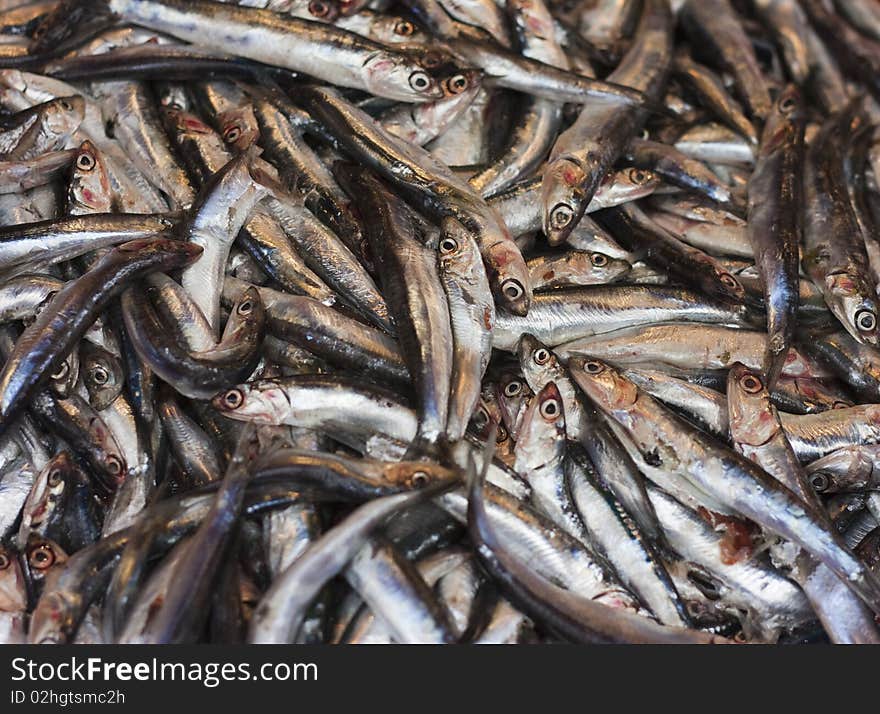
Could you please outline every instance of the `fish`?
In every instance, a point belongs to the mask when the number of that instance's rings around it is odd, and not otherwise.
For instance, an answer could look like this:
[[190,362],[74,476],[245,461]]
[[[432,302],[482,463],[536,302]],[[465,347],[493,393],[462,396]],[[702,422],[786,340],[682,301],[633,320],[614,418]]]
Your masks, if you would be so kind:
[[443,298],[444,288],[439,275],[436,252],[425,244],[407,206],[375,177],[362,170],[352,169],[345,183],[369,189],[356,199],[360,214],[366,219],[367,234],[375,260],[382,275],[381,284],[389,299],[400,347],[412,378],[418,404],[419,427],[414,448],[435,448],[446,439],[451,389],[453,337],[448,304]]
[[868,259],[860,230],[845,187],[842,153],[855,124],[859,123],[859,104],[855,99],[845,109],[829,118],[809,147],[805,164],[804,185],[805,202],[803,268],[823,294],[827,305],[848,332],[859,341],[874,345],[878,342],[877,325],[876,287],[868,269]]
[[405,0],[0,0],[0,642],[79,644],[590,644],[875,643],[880,609],[880,367],[876,321],[880,262],[879,13],[869,0],[592,0]]
[[[598,101],[594,103],[586,103],[575,123],[560,135],[553,147],[542,175],[543,230],[551,244],[559,244],[568,236],[580,220],[593,197],[600,180],[640,128],[647,116],[637,106]],[[619,66],[609,77],[610,81],[626,83],[645,92],[650,99],[656,100],[664,87],[671,61],[672,21],[667,3],[650,1],[645,4],[636,33],[637,39]]]
[[756,264],[762,279],[767,316],[768,348],[765,371],[771,390],[781,372],[796,330],[798,298],[798,261],[803,229],[801,211],[803,196],[802,182],[804,150],[803,143],[803,112],[797,89],[791,85],[781,92],[767,118],[755,167],[749,181],[749,202],[748,233],[756,258]]

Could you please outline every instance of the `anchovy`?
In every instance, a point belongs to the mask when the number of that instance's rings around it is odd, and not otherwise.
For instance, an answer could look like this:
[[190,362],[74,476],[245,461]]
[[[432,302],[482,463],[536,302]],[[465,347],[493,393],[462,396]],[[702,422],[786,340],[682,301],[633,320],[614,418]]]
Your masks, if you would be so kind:
[[236,54],[261,62],[305,73],[318,79],[403,101],[427,101],[438,98],[442,91],[435,80],[406,54],[368,39],[329,25],[314,23],[260,9],[226,6],[202,0],[182,5],[174,0],[101,0],[107,9],[129,22],[167,33],[180,39],[223,52],[233,49]]
[[366,221],[366,230],[373,254],[382,275],[382,287],[388,296],[402,353],[412,376],[418,404],[419,422],[417,442],[431,448],[446,439],[452,378],[453,338],[448,304],[444,298],[434,250],[424,244],[409,208],[374,176],[353,168],[346,177],[346,184],[367,188],[366,196],[357,196],[357,204]]
[[767,312],[768,350],[765,371],[771,390],[782,370],[796,328],[798,297],[798,262],[802,231],[802,215],[803,117],[798,94],[794,86],[789,86],[780,94],[767,118],[755,167],[749,182],[749,238],[755,253],[756,262],[764,287],[764,300]]
[[536,294],[529,315],[522,317],[499,314],[493,336],[493,344],[496,348],[513,351],[522,333],[530,333],[552,347],[588,336],[607,333],[627,327],[675,321],[711,324],[744,323],[746,313],[744,307],[716,301],[689,290],[650,286],[596,285]]
[[852,131],[859,122],[859,104],[855,99],[845,110],[828,119],[810,146],[807,155],[805,175],[805,210],[803,268],[822,292],[828,307],[850,334],[863,343],[878,344],[876,289],[868,268],[868,260],[860,230],[847,193],[843,167],[843,156]]
[[[638,106],[615,104],[605,101],[586,103],[575,123],[561,134],[554,145],[543,173],[542,203],[543,207],[543,230],[551,244],[559,244],[569,235],[583,215],[597,188],[600,180],[640,128],[646,117]],[[672,18],[667,3],[650,0],[645,4],[632,48],[609,77],[611,81],[624,83],[644,91],[650,100],[657,100],[662,92],[671,58]]]

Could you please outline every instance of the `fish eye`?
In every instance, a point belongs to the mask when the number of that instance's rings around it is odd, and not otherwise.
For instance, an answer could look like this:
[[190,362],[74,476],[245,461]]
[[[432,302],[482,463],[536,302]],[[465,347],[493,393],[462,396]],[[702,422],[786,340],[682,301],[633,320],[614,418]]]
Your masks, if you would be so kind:
[[875,313],[873,311],[866,309],[858,311],[855,315],[855,323],[858,329],[863,332],[871,332],[876,328],[877,322]]
[[503,425],[499,425],[496,436],[496,443],[500,444],[506,441],[510,437],[506,429]]
[[71,103],[65,99],[61,99],[63,100],[59,100],[59,105],[63,110],[68,111],[72,111],[73,107]]
[[745,392],[751,394],[755,394],[761,391],[764,387],[763,383],[756,375],[748,374],[743,377],[740,383]]
[[584,369],[587,373],[595,375],[602,373],[605,369],[605,365],[598,361],[592,360],[594,361],[589,361],[584,364]]
[[321,18],[327,16],[330,11],[329,5],[321,0],[311,0],[308,6],[308,10],[311,15]]
[[83,171],[91,171],[96,165],[96,159],[89,153],[81,153],[78,157],[76,163],[77,168]]
[[109,473],[114,476],[118,476],[122,473],[124,468],[121,460],[113,454],[106,456],[105,463],[106,467]]
[[574,215],[574,213],[570,206],[561,202],[553,208],[550,217],[550,224],[551,228],[558,230],[562,229],[570,223]]
[[0,570],[4,570],[8,568],[12,560],[4,553],[0,553]]
[[48,484],[53,487],[59,485],[62,480],[61,472],[57,469],[53,469],[48,476]]
[[817,493],[823,493],[830,487],[830,480],[826,473],[820,472],[816,472],[810,476],[810,484]]
[[428,474],[424,471],[417,471],[412,474],[411,481],[413,487],[418,488],[422,488],[428,484],[430,479]]
[[422,92],[428,89],[431,85],[431,80],[428,74],[422,71],[416,71],[411,74],[409,78],[409,83],[412,88],[413,89],[418,92]]
[[726,287],[730,289],[737,289],[740,287],[739,283],[733,276],[728,273],[721,273],[719,277],[720,282]]
[[505,385],[504,390],[504,395],[509,398],[513,398],[521,394],[523,390],[522,382],[518,380],[512,380]]
[[401,20],[395,24],[394,28],[394,32],[399,35],[407,37],[412,35],[415,31],[415,26],[410,22],[405,20]]
[[794,110],[797,103],[793,96],[786,96],[781,99],[779,103],[779,108],[782,113],[787,114]]
[[234,143],[240,139],[242,135],[242,129],[237,125],[232,125],[226,129],[223,136],[225,141],[228,143]]
[[464,75],[458,74],[446,80],[446,89],[450,94],[455,95],[462,93],[467,89],[469,84],[467,79]]
[[457,251],[459,246],[457,241],[450,237],[446,237],[441,240],[439,244],[439,248],[441,253],[446,255],[451,254]]
[[630,170],[628,175],[631,181],[635,184],[640,185],[646,182],[650,177],[648,173],[640,169],[635,168]]
[[522,297],[524,293],[524,289],[518,281],[511,279],[502,282],[501,290],[504,296],[510,300],[517,300]]
[[547,419],[555,419],[560,414],[560,406],[558,400],[554,399],[548,399],[540,405],[540,412],[543,417]]
[[246,315],[250,314],[253,310],[254,305],[252,299],[247,299],[240,304],[238,308],[238,312],[242,315]]
[[92,379],[96,384],[101,385],[105,385],[109,380],[109,374],[107,370],[102,367],[98,366],[93,369],[92,374]]
[[46,544],[42,544],[34,549],[29,555],[28,561],[32,567],[38,570],[44,570],[50,567],[55,562],[55,556],[50,547]]
[[835,400],[832,405],[832,409],[847,409],[853,405],[851,403],[840,400]]
[[68,375],[69,371],[69,366],[66,360],[65,362],[62,362],[57,371],[51,375],[50,374],[50,379],[55,380],[59,380],[63,379]]
[[607,256],[603,254],[599,253],[591,253],[590,258],[591,264],[596,267],[604,267],[608,264],[609,260]]
[[231,389],[224,396],[223,401],[226,406],[232,409],[236,409],[242,405],[244,401],[244,397],[241,391],[237,389]]
[[533,356],[534,361],[539,365],[543,365],[549,362],[551,356],[549,351],[545,348],[538,348],[535,352]]

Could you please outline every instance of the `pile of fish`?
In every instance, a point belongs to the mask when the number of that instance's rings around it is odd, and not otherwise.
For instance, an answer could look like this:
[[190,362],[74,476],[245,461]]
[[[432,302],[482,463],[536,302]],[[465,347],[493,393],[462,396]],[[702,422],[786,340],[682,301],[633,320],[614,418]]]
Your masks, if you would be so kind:
[[880,330],[880,3],[862,0],[0,0],[0,642],[63,643],[593,643],[880,643]]

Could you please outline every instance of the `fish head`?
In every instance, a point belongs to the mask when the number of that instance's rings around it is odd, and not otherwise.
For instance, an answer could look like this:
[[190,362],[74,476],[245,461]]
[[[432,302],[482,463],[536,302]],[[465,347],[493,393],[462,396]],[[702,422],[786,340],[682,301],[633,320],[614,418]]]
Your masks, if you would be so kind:
[[60,397],[65,398],[71,395],[75,388],[79,377],[80,369],[79,349],[73,349],[58,365],[50,375],[50,383],[52,388]]
[[739,279],[714,261],[712,261],[712,271],[716,280],[721,292],[726,296],[738,303],[746,299],[746,291]]
[[639,391],[635,384],[630,381],[614,368],[605,362],[588,356],[578,355],[572,355],[569,359],[568,366],[571,376],[586,395],[599,407],[605,412],[624,411],[635,405],[639,395]]
[[795,84],[790,84],[779,93],[769,114],[763,131],[759,154],[766,156],[796,140],[802,129],[806,120],[805,109],[800,91]]
[[59,544],[51,539],[33,533],[29,536],[23,551],[25,570],[25,575],[30,581],[35,590],[40,591],[52,572],[60,570],[67,561],[69,556]]
[[855,279],[847,272],[828,274],[825,279],[826,286],[832,301],[831,307],[836,309],[836,313],[852,336],[862,343],[876,346],[880,340],[878,333],[878,316],[877,305],[868,286],[862,285],[863,281]]
[[524,333],[521,337],[517,346],[517,354],[522,372],[533,389],[540,389],[548,382],[560,376],[564,376],[564,372],[555,353],[547,346],[531,334]]
[[222,112],[216,116],[222,138],[227,145],[238,151],[244,151],[256,143],[260,135],[259,126],[252,105],[247,104]]
[[22,521],[19,536],[20,543],[25,543],[30,532],[34,530],[38,531],[52,519],[54,515],[63,509],[63,500],[68,492],[75,486],[74,480],[79,470],[68,452],[63,450],[53,457],[43,468],[35,479],[22,510]]
[[367,91],[377,95],[408,102],[425,102],[441,99],[445,93],[439,81],[423,67],[404,53],[378,51],[371,54],[364,63],[362,69]]
[[428,36],[423,32],[410,20],[402,16],[391,14],[374,15],[370,27],[375,34],[375,38],[381,41],[392,44],[407,43],[427,44]]
[[434,462],[424,461],[402,461],[398,462],[389,462],[383,466],[383,477],[389,484],[409,490],[422,489],[438,483],[451,481],[460,478],[459,474],[454,470]]
[[479,258],[479,249],[473,236],[460,222],[453,218],[445,218],[441,224],[441,234],[437,245],[438,255],[438,262],[441,269],[448,273],[453,273],[457,276],[466,278]]
[[100,467],[95,469],[95,473],[103,490],[110,494],[114,493],[125,480],[128,466],[123,453],[114,435],[98,414],[89,419],[88,428],[92,439],[100,448]]
[[448,111],[447,107],[454,109],[457,114],[460,108],[471,103],[482,87],[480,73],[474,70],[463,70],[444,77],[441,82],[444,94],[444,101],[435,103],[438,108]]
[[212,398],[212,406],[225,416],[242,421],[250,421],[261,424],[278,425],[283,423],[284,415],[290,412],[291,404],[284,389],[274,380],[263,380],[258,382],[240,384]]
[[597,282],[610,283],[620,279],[630,272],[633,266],[627,261],[620,258],[615,258],[598,251],[583,251],[582,261],[583,265],[582,269],[584,273],[592,275]]
[[525,414],[518,433],[516,451],[518,463],[527,463],[535,467],[561,459],[564,453],[565,443],[565,419],[563,401],[555,383],[551,381],[546,384],[531,401]]
[[0,611],[9,612],[16,612],[25,610],[27,606],[27,596],[26,583],[19,560],[18,555],[8,546],[0,544]]
[[482,251],[483,258],[493,293],[499,305],[512,315],[523,316],[528,314],[532,298],[532,289],[528,269],[521,253],[513,241],[501,239]]
[[813,462],[805,467],[807,480],[815,491],[820,494],[833,494],[855,490],[863,490],[869,486],[875,487],[879,484],[872,453],[865,453],[864,447],[859,445],[839,449]]
[[492,389],[484,389],[481,397],[471,419],[469,426],[480,441],[486,441],[489,437],[491,431],[494,425],[499,425],[502,421],[501,413],[499,407],[493,385]]
[[516,437],[526,411],[534,395],[525,379],[517,373],[505,373],[499,380],[497,387],[497,403],[501,414],[502,420],[508,431]]
[[652,194],[661,183],[659,176],[652,171],[636,167],[629,168],[607,174],[602,180],[596,190],[595,197],[602,200],[603,205],[614,205],[646,197]]
[[585,213],[587,202],[584,187],[588,180],[588,175],[579,161],[575,157],[563,155],[548,163],[544,171],[542,183],[543,231],[549,243],[554,246],[563,243]]
[[221,339],[221,344],[262,334],[266,319],[265,307],[258,290],[255,286],[249,286],[237,298],[232,308]]
[[68,199],[71,214],[96,213],[110,213],[113,208],[113,194],[103,158],[96,146],[87,140],[81,144],[74,159],[72,175],[68,187]]
[[123,388],[124,378],[123,370],[119,359],[114,355],[100,347],[84,341],[82,348],[81,363],[80,367],[84,384],[89,395],[89,401],[95,410],[100,411],[110,406],[120,394]]
[[43,119],[46,130],[54,136],[61,137],[69,135],[79,127],[85,117],[86,105],[84,98],[78,95],[61,97],[46,103],[43,115]]
[[735,362],[728,373],[727,388],[728,405],[730,414],[730,426],[735,442],[757,447],[766,443],[782,430],[770,401],[770,395],[762,375],[741,363]]

